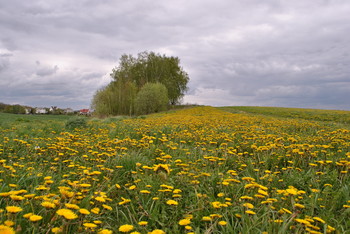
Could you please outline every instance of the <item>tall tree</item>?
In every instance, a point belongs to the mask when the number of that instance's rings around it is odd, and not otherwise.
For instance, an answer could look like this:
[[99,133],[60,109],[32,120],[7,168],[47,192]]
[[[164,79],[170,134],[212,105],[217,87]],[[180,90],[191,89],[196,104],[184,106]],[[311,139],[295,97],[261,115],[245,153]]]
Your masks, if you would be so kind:
[[159,83],[165,86],[168,99],[168,104],[174,105],[179,103],[187,90],[187,84],[189,80],[188,74],[183,69],[180,65],[180,59],[176,57],[167,57],[167,56],[145,51],[140,53],[135,57],[125,54],[120,57],[119,65],[113,69],[111,74],[112,82],[101,90],[96,91],[92,101],[92,108],[94,108],[96,113],[100,115],[114,115],[127,114],[131,115],[135,113],[135,104],[136,96],[145,84],[150,83]]
[[119,66],[113,69],[113,71],[111,75],[114,80],[128,80],[135,83],[139,89],[145,84],[149,82],[154,83],[158,82],[164,84],[168,91],[169,102],[173,105],[179,103],[187,90],[187,84],[189,80],[189,76],[180,65],[180,59],[176,57],[167,57],[167,56],[145,51],[138,54],[137,58],[135,58],[131,55],[122,55],[120,59]]

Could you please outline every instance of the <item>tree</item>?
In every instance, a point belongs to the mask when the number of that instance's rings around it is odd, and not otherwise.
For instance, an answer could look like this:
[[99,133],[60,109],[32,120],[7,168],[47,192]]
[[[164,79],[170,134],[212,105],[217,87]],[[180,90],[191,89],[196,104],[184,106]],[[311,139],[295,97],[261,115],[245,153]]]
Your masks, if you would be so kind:
[[91,104],[92,107],[98,115],[106,116],[109,115],[130,115],[135,114],[136,96],[146,83],[159,83],[165,86],[165,90],[167,95],[168,104],[174,105],[179,103],[187,90],[187,84],[189,80],[188,74],[180,66],[180,60],[176,57],[169,57],[151,52],[141,52],[136,58],[131,55],[122,54],[118,66],[112,70],[111,76],[113,80],[105,87],[96,91]]
[[167,87],[170,104],[174,105],[179,103],[187,90],[187,84],[189,80],[188,74],[183,69],[180,65],[180,60],[176,57],[167,57],[167,56],[145,51],[146,52],[139,53],[137,58],[135,58],[131,55],[122,55],[120,59],[119,66],[113,69],[113,71],[111,75],[113,79],[117,81],[119,80],[123,81],[128,80],[135,83],[139,89],[145,84],[149,82],[155,83],[158,82],[163,84]]
[[158,82],[159,83],[146,83],[141,89],[138,93],[136,97],[135,104],[136,113],[139,114],[147,114],[162,111],[167,109],[167,106],[169,102],[166,86],[162,84]]

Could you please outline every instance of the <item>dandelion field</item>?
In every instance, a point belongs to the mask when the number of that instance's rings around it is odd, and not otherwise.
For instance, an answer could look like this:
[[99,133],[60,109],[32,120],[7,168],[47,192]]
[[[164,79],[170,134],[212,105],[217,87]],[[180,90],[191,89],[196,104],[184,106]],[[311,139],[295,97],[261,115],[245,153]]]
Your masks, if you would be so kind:
[[51,118],[46,120],[29,117],[18,118],[14,115],[0,115],[0,233],[198,233],[350,233],[350,126],[298,118],[286,118],[245,113],[232,113],[211,107],[196,107],[135,118],[88,119],[87,127],[68,129],[64,125],[69,117]]

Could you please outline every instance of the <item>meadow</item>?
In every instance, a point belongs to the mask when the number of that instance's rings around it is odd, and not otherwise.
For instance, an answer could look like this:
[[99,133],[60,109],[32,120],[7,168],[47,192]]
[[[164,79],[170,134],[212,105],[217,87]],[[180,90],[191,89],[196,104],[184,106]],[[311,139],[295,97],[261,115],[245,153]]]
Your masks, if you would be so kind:
[[326,113],[334,119],[322,119],[322,112],[297,109],[298,116],[284,116],[285,110],[277,110],[271,114],[265,109],[251,113],[230,107],[221,109],[210,107],[196,107],[132,118],[117,117],[104,119],[86,118],[88,124],[75,127],[65,124],[74,117],[60,116],[28,116],[0,114],[0,233],[149,233],[153,234],[170,233],[344,233],[350,233],[350,126],[343,120],[343,112],[331,111]]

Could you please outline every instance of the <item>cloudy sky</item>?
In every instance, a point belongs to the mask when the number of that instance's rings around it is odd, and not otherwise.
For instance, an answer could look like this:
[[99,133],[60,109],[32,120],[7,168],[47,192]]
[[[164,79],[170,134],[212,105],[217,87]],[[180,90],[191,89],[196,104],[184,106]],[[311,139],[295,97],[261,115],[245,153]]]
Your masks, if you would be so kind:
[[150,51],[180,58],[182,67],[190,75],[189,90],[183,102],[217,106],[232,105],[275,106],[350,110],[350,0],[246,0],[242,1],[236,0],[132,0],[128,1],[114,0],[33,0],[29,1],[17,0],[0,0],[0,102],[41,107],[57,106],[63,108],[70,107],[76,109],[89,107],[94,92],[110,82],[109,72],[116,66],[121,55]]

